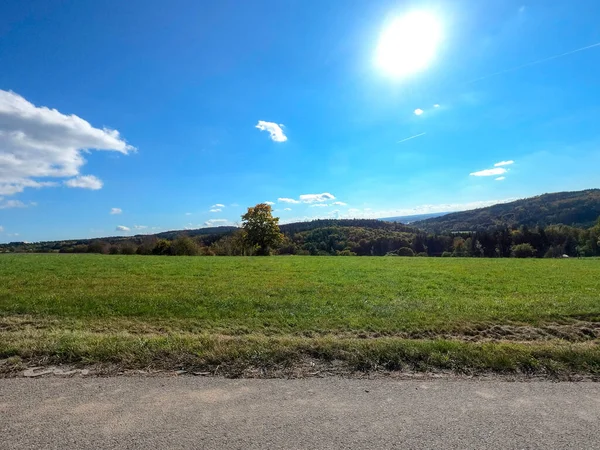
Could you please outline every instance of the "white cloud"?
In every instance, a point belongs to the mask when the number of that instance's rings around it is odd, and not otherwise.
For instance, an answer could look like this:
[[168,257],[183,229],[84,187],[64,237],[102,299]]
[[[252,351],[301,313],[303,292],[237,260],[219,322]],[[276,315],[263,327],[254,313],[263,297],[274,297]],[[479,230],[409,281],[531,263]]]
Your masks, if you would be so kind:
[[507,161],[502,161],[495,164],[494,163],[494,167],[499,167],[509,165],[515,164],[513,160],[509,160]]
[[308,206],[313,207],[327,207],[330,205],[323,203],[317,203],[315,204],[311,204]]
[[80,176],[65,181],[64,184],[69,187],[74,188],[80,188],[94,190],[98,190],[102,188],[103,184],[101,180],[96,177],[92,175],[83,175],[85,176]]
[[111,208],[110,214],[113,215],[117,215],[122,213],[122,209],[120,208]]
[[319,194],[304,194],[299,196],[300,201],[304,203],[322,203],[326,201],[332,200],[336,199],[334,198],[336,197],[329,193],[323,193]]
[[188,216],[192,215],[192,213],[188,212],[186,212],[185,215]]
[[507,172],[507,169],[501,168],[495,168],[493,169],[489,169],[483,170],[476,172],[470,173],[470,176],[484,177],[488,176],[492,176],[501,175]]
[[141,225],[135,225],[132,227],[136,230],[142,230],[148,228],[147,226]]
[[332,205],[343,206],[347,206],[347,203],[339,201],[337,201],[330,204]]
[[1,225],[0,227],[0,232],[1,234],[4,230],[4,229]]
[[230,222],[226,219],[210,219],[210,220],[205,221],[203,225],[207,227],[216,226],[221,226],[226,225]]
[[212,208],[223,208],[226,206],[223,204],[217,203],[219,204],[215,204],[210,207]]
[[425,111],[419,108],[418,108],[414,110],[414,114],[418,116],[422,115],[424,112]]
[[300,201],[290,198],[278,198],[278,202],[283,203],[297,204],[301,203]]
[[284,142],[288,140],[284,133],[282,129],[282,125],[278,125],[277,123],[263,121],[259,120],[257,125],[255,127],[262,131],[269,131],[271,140],[275,142]]
[[292,211],[292,209],[290,208],[284,208],[283,211]]
[[262,202],[268,205],[275,205],[275,202],[268,201],[264,201],[266,202]]
[[220,212],[223,210],[220,208],[212,208],[214,209],[210,209],[209,212],[213,213]]
[[21,201],[17,200],[6,200],[4,201],[0,201],[0,209],[21,208],[26,208],[27,206],[26,204]]
[[438,108],[441,106],[438,104],[434,104],[433,106],[434,108]]
[[501,181],[505,180],[505,177],[503,176],[496,178],[495,181]]
[[116,227],[116,231],[127,232],[131,231],[130,230],[130,228],[125,226],[120,225]]
[[[75,115],[65,115],[56,110],[45,107],[37,107],[19,95],[8,91],[0,90],[0,195],[10,195],[21,192],[26,188],[38,188],[58,185],[51,181],[37,181],[38,178],[63,178],[77,177],[81,168],[86,162],[81,153],[91,149],[117,152],[127,154],[135,149],[124,141],[116,130],[94,128],[86,121]],[[67,181],[67,185],[80,188],[78,177]],[[99,180],[94,179],[98,182],[82,186],[88,188],[97,189]]]

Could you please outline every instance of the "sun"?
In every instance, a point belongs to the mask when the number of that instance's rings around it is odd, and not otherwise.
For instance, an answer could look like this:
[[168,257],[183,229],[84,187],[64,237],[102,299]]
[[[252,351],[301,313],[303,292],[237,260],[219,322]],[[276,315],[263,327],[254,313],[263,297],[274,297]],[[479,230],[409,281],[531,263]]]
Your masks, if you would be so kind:
[[376,52],[376,64],[380,70],[393,77],[401,77],[417,73],[428,67],[435,55],[442,37],[441,27],[436,17],[429,13],[422,11],[414,11],[392,21],[383,32],[380,37]]

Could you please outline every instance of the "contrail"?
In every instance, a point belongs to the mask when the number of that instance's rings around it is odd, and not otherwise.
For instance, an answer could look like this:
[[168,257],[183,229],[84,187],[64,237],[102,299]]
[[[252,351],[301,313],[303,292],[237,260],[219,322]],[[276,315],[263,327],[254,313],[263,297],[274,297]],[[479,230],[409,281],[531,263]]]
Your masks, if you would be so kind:
[[465,84],[470,84],[499,75],[517,70],[559,58],[600,46],[600,42],[590,45],[574,50],[542,59],[531,62],[518,66],[514,67],[490,74],[484,76],[470,81]]
[[412,136],[401,140],[396,143],[401,143],[418,137],[422,136],[426,134],[426,132],[423,132],[423,133]]

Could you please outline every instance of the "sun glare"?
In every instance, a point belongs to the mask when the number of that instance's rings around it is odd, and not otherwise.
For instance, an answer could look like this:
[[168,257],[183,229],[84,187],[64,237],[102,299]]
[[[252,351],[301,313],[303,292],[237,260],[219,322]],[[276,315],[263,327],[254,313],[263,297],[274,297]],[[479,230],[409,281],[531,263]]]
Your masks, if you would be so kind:
[[384,72],[395,77],[407,76],[418,72],[426,68],[435,56],[437,48],[441,40],[441,27],[437,19],[429,13],[421,11],[414,11],[394,20],[381,34],[376,53],[376,64]]

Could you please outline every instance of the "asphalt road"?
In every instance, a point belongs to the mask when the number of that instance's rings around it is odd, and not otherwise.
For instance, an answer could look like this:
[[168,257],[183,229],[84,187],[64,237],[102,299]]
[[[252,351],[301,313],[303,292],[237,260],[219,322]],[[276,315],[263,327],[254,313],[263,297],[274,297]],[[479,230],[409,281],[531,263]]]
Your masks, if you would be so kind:
[[335,378],[291,380],[235,380],[182,376],[156,378],[152,377],[0,379],[0,449],[62,449],[66,448],[139,449],[263,449],[267,448],[306,449],[344,448],[460,449],[475,448],[530,449],[600,449],[600,385],[588,382],[580,383],[474,381],[441,380],[425,381],[364,380]]

